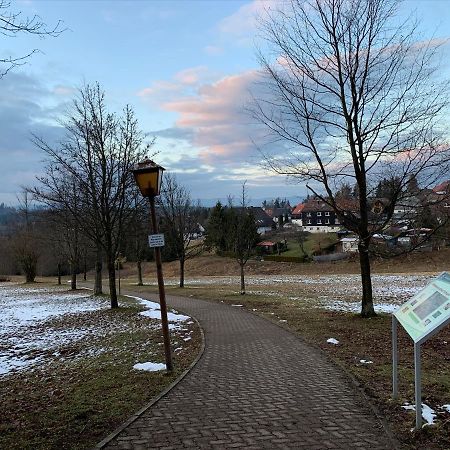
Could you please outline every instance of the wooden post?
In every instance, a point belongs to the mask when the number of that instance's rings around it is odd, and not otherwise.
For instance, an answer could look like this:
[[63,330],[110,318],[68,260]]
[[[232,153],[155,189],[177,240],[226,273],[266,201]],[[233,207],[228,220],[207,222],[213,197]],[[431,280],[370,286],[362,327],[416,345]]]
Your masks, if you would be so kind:
[[[164,342],[165,357],[166,363],[166,368],[169,372],[173,370],[172,357],[169,329],[168,325],[167,310],[163,277],[161,257],[161,251],[159,247],[154,247],[155,254],[155,258],[157,270],[157,276],[159,292],[160,301],[161,317]],[[156,218],[155,205],[155,197],[151,195],[149,198],[150,202],[151,217],[153,233],[158,234],[158,226]]]

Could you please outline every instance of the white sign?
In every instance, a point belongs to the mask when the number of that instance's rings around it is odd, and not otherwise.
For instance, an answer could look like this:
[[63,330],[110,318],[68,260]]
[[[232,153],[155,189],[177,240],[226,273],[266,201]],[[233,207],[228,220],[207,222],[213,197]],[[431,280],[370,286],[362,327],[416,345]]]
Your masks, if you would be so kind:
[[164,236],[164,234],[154,234],[148,236],[149,247],[152,248],[160,247],[164,247],[165,243]]
[[429,334],[434,334],[435,330],[443,328],[450,320],[450,273],[444,272],[430,282],[427,286],[399,308],[394,314],[397,319],[415,342],[423,342]]

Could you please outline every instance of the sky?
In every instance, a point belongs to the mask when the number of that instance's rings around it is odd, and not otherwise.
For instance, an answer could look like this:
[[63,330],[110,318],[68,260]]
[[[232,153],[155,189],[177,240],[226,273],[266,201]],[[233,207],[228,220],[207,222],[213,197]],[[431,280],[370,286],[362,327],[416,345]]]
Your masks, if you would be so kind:
[[[210,0],[72,1],[12,0],[11,11],[21,11],[24,16],[38,15],[51,27],[60,20],[65,31],[55,38],[40,39],[35,36],[0,37],[0,55],[23,55],[35,48],[41,50],[29,59],[27,64],[13,70],[0,80],[0,201],[14,206],[22,186],[34,185],[36,176],[42,172],[44,155],[30,142],[33,133],[50,142],[56,142],[61,135],[60,121],[68,111],[78,89],[86,83],[99,82],[106,93],[109,109],[120,112],[127,103],[135,109],[141,129],[150,137],[155,136],[156,161],[177,176],[178,180],[189,189],[194,199],[201,199],[206,204],[231,195],[238,199],[244,180],[248,191],[249,200],[255,203],[265,198],[286,197],[299,201],[307,195],[305,186],[286,181],[284,177],[267,172],[259,165],[260,157],[255,140],[261,130],[257,130],[245,110],[250,99],[249,89],[258,77],[258,65],[255,48],[258,44],[257,15],[280,0]],[[427,37],[450,37],[450,0],[409,0],[402,5],[404,15],[415,10],[421,21],[421,28]]]

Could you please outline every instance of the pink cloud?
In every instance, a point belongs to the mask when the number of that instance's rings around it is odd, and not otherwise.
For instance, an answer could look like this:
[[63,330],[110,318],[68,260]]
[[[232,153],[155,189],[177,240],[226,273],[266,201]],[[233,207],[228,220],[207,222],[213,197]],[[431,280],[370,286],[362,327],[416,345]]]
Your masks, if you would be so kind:
[[204,77],[208,72],[208,68],[205,66],[201,66],[197,67],[189,68],[176,73],[174,77],[175,80],[184,85],[194,85],[199,83]]
[[199,157],[210,165],[215,161],[230,162],[237,158],[247,158],[253,149],[252,139],[252,130],[249,126],[250,119],[245,112],[245,107],[250,99],[250,90],[258,77],[258,71],[250,70],[240,74],[225,77],[213,83],[201,85],[194,95],[184,96],[161,104],[164,110],[178,113],[179,117],[175,124],[179,128],[188,128],[193,130],[193,145],[200,148]]

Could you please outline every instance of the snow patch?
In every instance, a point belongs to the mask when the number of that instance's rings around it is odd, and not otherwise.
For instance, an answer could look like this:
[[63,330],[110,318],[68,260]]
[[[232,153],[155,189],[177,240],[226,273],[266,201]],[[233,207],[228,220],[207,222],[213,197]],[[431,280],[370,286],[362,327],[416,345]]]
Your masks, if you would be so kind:
[[133,369],[137,370],[150,371],[156,371],[165,370],[167,366],[163,363],[146,362],[144,363],[138,363],[133,366]]
[[[139,297],[135,296],[129,296],[127,297],[132,298],[140,302],[144,307],[148,308],[144,311],[140,312],[140,315],[153,319],[160,320],[161,316],[160,306],[158,303],[143,299]],[[168,322],[181,322],[191,320],[191,317],[181,314],[174,312],[167,312]]]
[[337,339],[333,338],[329,338],[328,340],[327,338],[327,343],[334,344],[334,345],[338,345],[339,343],[339,341]]
[[[435,423],[434,421],[436,417],[436,412],[426,404],[422,403],[422,415],[423,419],[427,422],[422,426],[432,425]],[[416,409],[415,405],[410,405],[409,403],[405,403],[405,405],[401,406],[403,409],[408,410],[415,411]]]
[[373,364],[373,361],[369,360],[361,359],[360,362],[362,364]]

